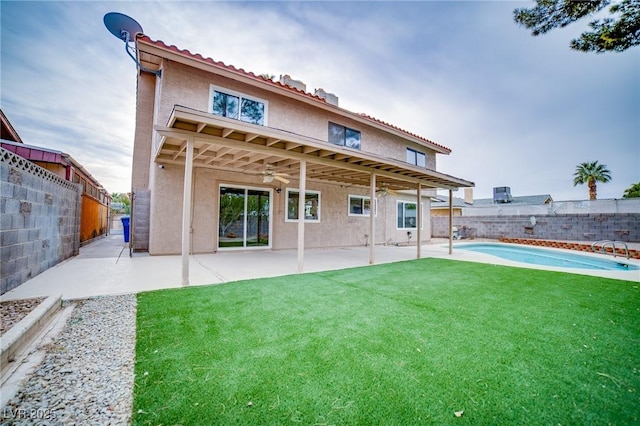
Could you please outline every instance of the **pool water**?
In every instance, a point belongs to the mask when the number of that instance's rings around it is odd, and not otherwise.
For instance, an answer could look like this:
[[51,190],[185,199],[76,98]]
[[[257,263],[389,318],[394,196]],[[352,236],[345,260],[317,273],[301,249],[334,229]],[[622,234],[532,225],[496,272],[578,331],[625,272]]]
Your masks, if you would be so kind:
[[613,259],[600,259],[578,254],[559,252],[537,248],[498,244],[479,243],[475,244],[459,245],[457,249],[479,252],[499,257],[505,259],[530,264],[557,267],[584,269],[615,270],[629,271],[639,269],[637,266],[624,263],[621,258],[619,262]]

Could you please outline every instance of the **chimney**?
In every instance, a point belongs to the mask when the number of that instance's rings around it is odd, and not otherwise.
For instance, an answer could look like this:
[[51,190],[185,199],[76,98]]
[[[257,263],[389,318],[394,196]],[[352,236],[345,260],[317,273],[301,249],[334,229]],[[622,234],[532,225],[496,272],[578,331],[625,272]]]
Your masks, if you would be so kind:
[[286,74],[288,75],[281,75],[279,80],[281,84],[297,89],[301,91],[306,92],[306,84],[299,80],[295,80],[290,77],[290,75]]
[[473,188],[465,188],[464,191],[464,201],[466,204],[473,205],[474,201],[473,196]]
[[338,98],[335,94],[326,92],[324,89],[320,88],[315,90],[315,96],[319,97],[325,100],[326,102],[336,106],[338,106]]

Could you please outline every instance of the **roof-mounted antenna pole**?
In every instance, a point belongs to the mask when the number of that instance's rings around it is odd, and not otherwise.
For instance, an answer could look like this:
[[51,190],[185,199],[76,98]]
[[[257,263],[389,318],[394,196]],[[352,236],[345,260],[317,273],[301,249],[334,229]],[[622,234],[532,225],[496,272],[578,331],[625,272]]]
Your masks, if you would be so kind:
[[116,12],[106,13],[103,19],[105,27],[117,38],[125,42],[125,50],[129,56],[133,59],[139,69],[146,72],[152,73],[160,77],[161,75],[161,70],[152,70],[141,65],[132,52],[134,50],[130,47],[131,37],[133,33],[134,38],[137,33],[144,33],[139,23],[129,16]]

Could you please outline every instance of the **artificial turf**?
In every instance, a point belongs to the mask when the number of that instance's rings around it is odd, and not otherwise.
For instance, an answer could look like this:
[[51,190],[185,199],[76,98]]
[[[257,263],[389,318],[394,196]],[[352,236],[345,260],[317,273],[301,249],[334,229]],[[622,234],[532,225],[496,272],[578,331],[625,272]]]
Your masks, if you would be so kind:
[[640,291],[638,283],[570,274],[434,259],[417,260],[335,271],[236,282],[220,285],[149,292],[138,295],[137,332],[133,424],[173,425],[230,424],[352,424],[371,425],[456,424],[638,424],[640,413]]

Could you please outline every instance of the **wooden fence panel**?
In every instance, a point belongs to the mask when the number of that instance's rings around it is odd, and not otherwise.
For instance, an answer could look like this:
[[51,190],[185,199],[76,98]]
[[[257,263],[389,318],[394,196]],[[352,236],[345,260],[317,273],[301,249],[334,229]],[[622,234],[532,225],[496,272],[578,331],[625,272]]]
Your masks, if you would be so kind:
[[108,207],[95,199],[83,193],[82,200],[81,215],[80,240],[81,244],[99,236],[107,234],[108,220]]

